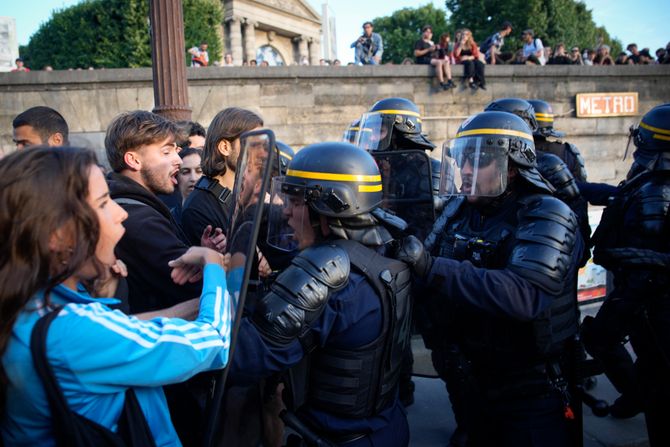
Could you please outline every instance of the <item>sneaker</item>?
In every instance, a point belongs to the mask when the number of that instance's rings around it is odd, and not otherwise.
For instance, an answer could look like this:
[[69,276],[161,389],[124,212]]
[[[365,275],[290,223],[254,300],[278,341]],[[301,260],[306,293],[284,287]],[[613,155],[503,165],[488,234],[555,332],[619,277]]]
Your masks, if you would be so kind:
[[474,82],[469,82],[469,87],[474,90],[476,90],[478,88],[476,83]]
[[617,419],[626,419],[634,417],[642,411],[641,406],[638,401],[634,398],[630,398],[627,394],[623,394],[618,398],[615,401],[610,407],[610,412],[611,416]]
[[455,88],[456,86],[452,79],[449,79],[447,83],[445,84],[443,88],[446,90],[447,89]]
[[485,84],[481,83],[479,83],[478,87],[483,90],[486,90]]

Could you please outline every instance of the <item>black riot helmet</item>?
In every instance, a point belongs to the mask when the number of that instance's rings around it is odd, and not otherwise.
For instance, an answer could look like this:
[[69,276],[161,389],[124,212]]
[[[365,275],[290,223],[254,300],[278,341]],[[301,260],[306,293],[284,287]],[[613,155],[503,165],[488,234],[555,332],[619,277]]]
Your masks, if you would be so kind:
[[289,164],[295,155],[295,151],[288,145],[280,141],[275,141],[275,146],[278,153],[279,167],[279,175],[285,175]]
[[485,111],[498,111],[512,113],[522,118],[528,125],[534,134],[538,129],[538,124],[533,106],[526,100],[518,98],[501,98],[493,101],[486,106]]
[[442,173],[440,191],[442,195],[486,196],[495,197],[503,193],[507,187],[508,160],[516,166],[521,177],[534,186],[551,193],[553,189],[541,176],[536,167],[536,154],[531,130],[526,122],[514,114],[506,112],[488,111],[471,116],[462,123],[457,132],[455,139],[449,142],[443,150]]
[[436,147],[422,135],[422,122],[419,108],[410,100],[398,97],[394,97],[381,100],[375,103],[368,112],[361,117],[358,136],[356,143],[360,148],[370,151],[383,151],[397,149],[409,149],[432,150]]
[[538,128],[534,132],[534,136],[551,137],[561,138],[565,134],[554,129],[554,115],[552,107],[548,102],[541,100],[528,100],[534,110],[534,113]]
[[333,142],[309,145],[298,152],[290,163],[284,181],[287,186],[285,193],[303,193],[307,203],[316,213],[331,217],[351,217],[370,212],[382,202],[382,189],[381,176],[375,160],[367,153],[350,144]]
[[637,148],[633,155],[636,162],[641,165],[650,170],[670,170],[670,103],[666,103],[655,107],[645,114],[642,118],[638,126],[631,129],[631,136],[636,147]]
[[342,138],[342,141],[347,142],[352,144],[356,144],[356,142],[360,128],[360,119],[355,119],[357,120],[352,121],[348,128],[345,131]]
[[268,242],[279,249],[296,248],[287,243],[296,229],[306,225],[315,225],[315,219],[317,215],[325,216],[331,230],[338,237],[356,240],[369,245],[381,245],[391,239],[390,233],[376,224],[385,222],[378,209],[382,201],[382,180],[378,166],[371,155],[355,146],[344,142],[330,142],[310,145],[298,151],[289,165],[285,176],[273,178],[269,223]]

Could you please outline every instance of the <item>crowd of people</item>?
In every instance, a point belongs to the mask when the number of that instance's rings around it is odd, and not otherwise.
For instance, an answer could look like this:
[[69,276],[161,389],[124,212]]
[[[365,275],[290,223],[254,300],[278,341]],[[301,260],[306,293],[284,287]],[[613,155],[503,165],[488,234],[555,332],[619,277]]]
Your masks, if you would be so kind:
[[[406,408],[414,402],[410,336],[415,325],[431,354],[434,369],[446,385],[458,425],[450,446],[572,446],[581,443],[581,399],[585,377],[578,375],[586,351],[597,360],[622,396],[606,410],[622,418],[645,412],[651,446],[669,445],[667,378],[670,372],[669,238],[670,103],[653,107],[630,132],[635,149],[631,171],[619,186],[589,183],[580,150],[555,129],[551,105],[541,99],[499,98],[461,123],[454,140],[445,144],[441,162],[429,156],[435,146],[423,132],[420,109],[409,99],[392,97],[378,101],[346,130],[345,141],[312,144],[297,151],[278,141],[258,114],[235,106],[219,111],[207,128],[191,121],[173,122],[144,110],[123,112],[109,123],[104,142],[109,171],[104,172],[92,151],[70,147],[68,125],[60,112],[41,105],[18,114],[12,123],[16,151],[0,160],[0,313],[3,322],[0,340],[0,432],[5,445],[75,445],[75,433],[92,446],[91,436],[140,445],[284,445],[405,446],[410,444]],[[580,326],[576,277],[594,245],[595,261],[613,272],[615,285],[598,314]],[[450,75],[448,66],[432,62],[431,27],[424,27],[414,55]],[[458,57],[480,62],[470,33],[463,30],[457,41]],[[588,222],[587,204],[608,205],[593,237]],[[475,63],[468,81],[484,87]],[[629,338],[638,358],[634,363],[622,344]],[[226,386],[218,369],[229,370]]]

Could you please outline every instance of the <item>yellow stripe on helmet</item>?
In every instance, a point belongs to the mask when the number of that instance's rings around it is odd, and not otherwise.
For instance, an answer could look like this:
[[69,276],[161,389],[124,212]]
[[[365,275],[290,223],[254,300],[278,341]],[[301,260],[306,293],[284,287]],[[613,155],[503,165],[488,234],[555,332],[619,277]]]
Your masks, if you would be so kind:
[[670,141],[670,136],[668,136],[657,134],[653,134],[651,138],[658,139],[666,141]]
[[288,169],[286,175],[301,178],[317,180],[343,181],[348,182],[381,182],[381,175],[348,174],[327,173],[321,172],[304,171]]
[[375,185],[359,185],[358,187],[358,191],[361,192],[377,192],[382,191],[382,184],[379,184]]
[[413,116],[419,118],[420,118],[420,114],[416,112],[404,110],[387,109],[385,110],[381,110],[370,112],[368,113],[373,114],[383,114],[406,115]]
[[666,135],[670,135],[670,130],[653,127],[641,121],[639,126],[647,130],[660,134]]
[[538,121],[545,122],[553,122],[554,120],[554,115],[552,114],[538,113],[535,114],[537,122]]
[[499,135],[519,137],[531,140],[533,139],[531,134],[520,131],[517,131],[509,129],[502,129],[485,128],[481,129],[475,129],[461,132],[456,135],[456,138],[468,136],[483,135]]

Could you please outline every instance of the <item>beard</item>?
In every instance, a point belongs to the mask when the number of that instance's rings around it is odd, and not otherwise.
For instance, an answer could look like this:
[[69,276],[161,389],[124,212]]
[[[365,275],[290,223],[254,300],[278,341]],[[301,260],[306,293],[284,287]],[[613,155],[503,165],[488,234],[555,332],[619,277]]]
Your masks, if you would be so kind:
[[153,169],[144,169],[140,171],[141,176],[144,183],[151,192],[155,194],[172,194],[175,187],[170,178],[159,171],[160,170],[155,168]]
[[226,168],[232,172],[236,172],[237,162],[238,162],[239,152],[232,150],[229,156],[225,158]]

